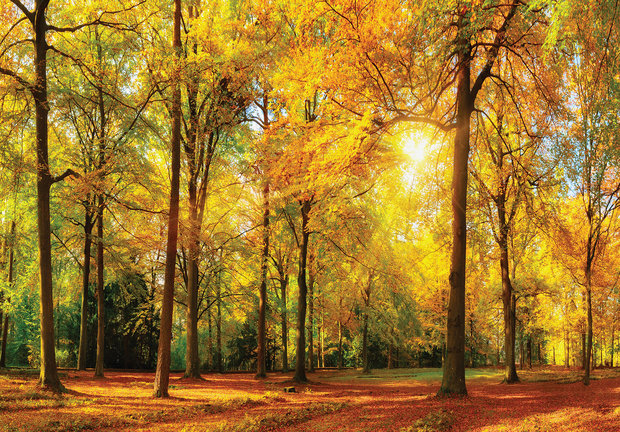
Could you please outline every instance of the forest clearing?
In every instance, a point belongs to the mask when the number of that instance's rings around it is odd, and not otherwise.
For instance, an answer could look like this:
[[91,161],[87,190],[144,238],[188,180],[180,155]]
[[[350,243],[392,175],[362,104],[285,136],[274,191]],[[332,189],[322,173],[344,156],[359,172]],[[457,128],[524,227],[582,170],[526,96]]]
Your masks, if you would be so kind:
[[1,430],[322,431],[620,431],[620,0],[0,0],[0,426]]
[[308,383],[296,386],[296,393],[286,393],[282,390],[291,384],[290,375],[270,373],[265,380],[256,381],[250,373],[204,374],[204,381],[182,378],[182,374],[171,374],[171,399],[156,399],[152,397],[153,374],[135,371],[107,372],[105,380],[94,378],[92,372],[63,371],[63,381],[72,390],[60,397],[36,388],[36,375],[4,371],[0,376],[0,415],[2,432],[34,431],[43,432],[78,431],[173,431],[196,432],[321,431],[360,432],[364,431],[431,432],[451,431],[524,432],[617,431],[620,424],[620,372],[611,370],[594,371],[592,385],[584,391],[579,373],[561,368],[535,368],[521,373],[522,383],[512,385],[501,384],[501,370],[493,368],[467,370],[469,396],[465,398],[438,398],[436,394],[441,381],[441,371],[437,369],[386,369],[366,376],[358,370],[323,370],[310,374]]

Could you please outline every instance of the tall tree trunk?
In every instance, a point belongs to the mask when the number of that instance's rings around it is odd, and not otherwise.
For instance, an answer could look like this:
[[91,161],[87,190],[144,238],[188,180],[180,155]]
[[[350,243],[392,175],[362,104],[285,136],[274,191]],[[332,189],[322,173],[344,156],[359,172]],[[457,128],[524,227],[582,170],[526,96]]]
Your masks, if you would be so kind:
[[199,269],[198,265],[199,255],[199,237],[197,199],[197,193],[195,180],[190,172],[189,191],[189,210],[190,214],[189,252],[187,271],[187,293],[186,318],[186,366],[184,377],[197,378],[201,378],[200,373],[200,362],[198,348],[198,301]]
[[269,183],[266,182],[263,189],[263,245],[261,257],[261,278],[259,290],[259,306],[258,329],[257,369],[256,378],[262,378],[266,377],[266,317],[267,295],[267,270],[269,254],[269,218],[270,214],[269,205]]
[[342,347],[343,343],[342,324],[340,320],[338,320],[338,369],[342,369],[343,367],[343,354]]
[[322,306],[321,311],[321,321],[319,329],[319,353],[320,367],[325,367],[325,354],[324,345],[325,339],[324,316],[324,310]]
[[[457,109],[457,122],[455,134],[452,185],[452,244],[449,301],[447,318],[446,353],[443,369],[443,378],[439,394],[466,394],[464,349],[465,343],[465,303],[466,237],[467,231],[466,220],[469,146],[470,128],[470,119],[474,102],[472,98],[470,86],[471,46],[468,37],[463,34],[457,42],[458,50],[457,93],[456,97]],[[466,33],[467,24],[460,24],[459,32]]]
[[530,336],[528,336],[527,345],[527,354],[528,366],[530,370],[532,367],[532,337]]
[[33,25],[35,36],[35,59],[34,63],[35,73],[35,85],[32,91],[35,104],[36,141],[37,163],[37,215],[40,279],[41,352],[41,366],[39,384],[55,392],[60,392],[64,390],[59,378],[56,365],[53,307],[51,246],[50,205],[50,191],[53,180],[49,169],[48,152],[48,118],[49,108],[47,90],[47,61],[46,57],[48,48],[46,37],[47,26],[46,19],[46,10],[49,0],[35,0],[35,9],[33,19]]
[[[16,228],[16,224],[15,220],[12,220],[10,229],[8,247],[8,274],[7,280],[9,288],[13,286],[14,268],[14,259]],[[9,316],[8,311],[4,311],[4,317],[0,316],[0,324],[2,328],[0,352],[0,367],[6,367],[6,348],[8,336]],[[10,299],[6,300],[10,302]]]
[[8,335],[9,317],[8,312],[4,314],[4,318],[2,328],[2,338],[0,350],[0,367],[6,367],[6,351]]
[[280,274],[280,284],[282,308],[281,314],[282,340],[282,370],[284,373],[288,372],[288,333],[287,310],[287,295],[288,275],[285,276],[283,270]]
[[[97,346],[95,372],[95,377],[103,377],[104,373],[104,359],[105,345],[104,340],[105,334],[104,285],[103,226],[104,228],[104,196],[102,191],[99,190],[97,206],[97,235],[98,239],[97,248],[97,308],[98,312],[97,327]],[[104,170],[106,159],[106,114],[103,87],[99,84],[98,91],[98,98],[99,118],[100,122],[99,129],[99,160],[98,167],[102,172],[101,177],[105,175]],[[101,66],[103,59],[102,46],[98,43],[97,49],[98,61]],[[96,27],[96,38],[100,39]],[[103,70],[100,66],[100,73],[103,74]]]
[[[204,193],[209,174],[209,170],[213,152],[213,134],[209,135],[207,154],[203,161],[204,142],[199,133],[200,113],[197,100],[200,87],[198,76],[193,75],[186,84],[189,118],[189,123],[184,149],[187,160],[188,176],[189,228],[188,236],[189,251],[187,275],[186,337],[186,367],[184,376],[200,379],[200,362],[198,344],[198,305],[200,245],[200,240],[202,225],[202,218],[205,204]],[[198,17],[198,7],[189,5],[189,12],[190,25],[193,20]],[[205,170],[200,188],[198,179],[201,169]],[[192,53],[197,54],[197,43],[194,41],[191,47]]]
[[458,19],[456,38],[454,43],[457,54],[456,69],[456,118],[452,186],[452,243],[449,302],[448,307],[446,341],[446,354],[442,384],[438,394],[456,394],[463,395],[467,393],[465,381],[465,307],[466,247],[467,227],[466,222],[469,144],[470,134],[470,120],[476,96],[491,73],[492,66],[496,59],[500,48],[504,43],[508,26],[521,2],[517,0],[513,0],[501,26],[496,33],[494,43],[487,53],[486,63],[476,78],[474,85],[470,88],[472,53],[470,18],[471,10],[462,4]]
[[581,368],[585,370],[586,364],[586,333],[582,331],[581,336],[581,359],[582,363]]
[[610,367],[613,368],[614,366],[614,351],[615,331],[615,326],[612,326],[611,339],[611,350]]
[[520,369],[523,370],[525,362],[525,351],[523,341],[523,333],[520,338],[519,344],[520,354]]
[[367,374],[371,372],[369,360],[369,342],[368,338],[369,316],[372,286],[374,274],[369,271],[368,279],[366,287],[362,291],[363,298],[364,304],[363,323],[362,346],[363,373]]
[[470,363],[472,368],[476,368],[475,355],[475,340],[474,325],[474,321],[472,317],[470,317],[470,356],[471,360]]
[[308,335],[308,372],[314,372],[315,368],[314,367],[314,284],[315,280],[314,267],[314,257],[313,253],[310,253],[309,260],[308,290],[308,325],[307,329]]
[[212,370],[214,367],[213,343],[213,332],[211,308],[207,308],[207,313],[208,332],[207,341],[207,358],[206,360],[207,370]]
[[216,325],[216,364],[218,373],[223,373],[224,369],[223,363],[222,348],[221,330],[222,318],[222,310],[221,312],[222,302],[221,291],[222,285],[223,263],[223,249],[224,248],[220,247],[220,252],[219,261],[220,265],[218,271],[218,275],[216,287],[216,302],[217,306]]
[[363,321],[362,338],[362,372],[366,374],[370,373],[371,371],[369,363],[368,348],[368,314],[364,313]]
[[305,336],[306,304],[307,290],[306,275],[307,259],[309,236],[310,232],[308,227],[309,215],[311,208],[311,201],[307,199],[300,202],[300,211],[302,219],[302,232],[299,257],[298,276],[298,284],[299,288],[297,310],[297,314],[296,359],[294,381],[299,382],[307,382],[305,367]]
[[[179,83],[180,75],[178,68],[173,73],[172,118],[171,155],[171,183],[167,241],[164,286],[161,315],[157,365],[154,386],[154,393],[156,397],[168,397],[169,376],[171,355],[171,343],[175,276],[178,232],[179,204],[180,162],[181,95]],[[173,39],[173,48],[177,56],[180,57],[181,51],[180,29],[181,17],[181,0],[175,0]]]
[[97,236],[97,289],[96,293],[97,301],[97,346],[95,370],[95,377],[104,377],[104,353],[105,349],[104,340],[105,319],[104,300],[104,284],[103,227],[104,199],[101,193],[98,198]]
[[583,382],[585,386],[590,384],[591,359],[592,351],[593,328],[592,327],[593,322],[592,311],[592,302],[591,295],[592,285],[591,280],[592,276],[591,265],[591,261],[588,259],[585,270],[586,288],[587,321],[587,340],[584,367],[584,378]]
[[[93,223],[91,210],[87,207],[85,211],[84,232],[84,256],[81,305],[80,335],[78,353],[77,370],[85,370],[86,366],[86,357],[88,345],[87,329],[88,315],[88,292],[90,277],[91,248]],[[90,196],[87,200],[88,205],[91,203]]]
[[[506,220],[505,203],[505,190],[498,194],[496,203],[498,212],[499,226],[500,267],[501,271],[504,326],[504,339],[505,361],[504,383],[514,383],[519,381],[516,370],[515,355],[515,320],[513,304],[515,298],[510,278],[509,265],[508,243],[509,225]],[[501,187],[505,189],[505,185]]]
[[216,328],[216,364],[218,373],[223,373],[222,345],[221,332],[221,324],[222,320],[221,307],[221,288],[218,282],[217,289],[217,305]]

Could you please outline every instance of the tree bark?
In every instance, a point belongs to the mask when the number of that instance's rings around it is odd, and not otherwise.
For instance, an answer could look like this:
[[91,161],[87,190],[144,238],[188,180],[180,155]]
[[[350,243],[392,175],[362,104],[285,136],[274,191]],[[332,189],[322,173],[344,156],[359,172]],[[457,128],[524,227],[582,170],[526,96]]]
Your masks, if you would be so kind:
[[222,305],[221,298],[222,277],[223,269],[223,248],[220,248],[220,256],[219,258],[220,266],[218,270],[218,278],[216,286],[216,301],[217,305],[216,326],[216,363],[218,373],[223,373],[222,343],[221,334],[221,324],[222,320],[221,305]]
[[218,373],[223,373],[222,345],[221,332],[221,323],[222,319],[221,308],[221,287],[218,282],[217,289],[217,305],[216,328],[216,364]]
[[307,327],[308,335],[308,372],[314,372],[315,368],[314,367],[314,284],[315,280],[314,267],[314,257],[313,253],[310,253],[309,260],[308,289],[308,329]]
[[46,19],[46,11],[49,0],[35,0],[35,8],[32,20],[35,36],[34,40],[35,52],[34,66],[35,70],[35,86],[31,89],[35,105],[36,142],[37,162],[37,214],[40,280],[41,351],[41,366],[39,384],[55,392],[61,392],[65,389],[61,383],[57,372],[54,329],[52,279],[50,208],[50,191],[53,180],[49,169],[48,152],[48,118],[49,108],[47,90],[47,56],[48,45],[46,41],[47,24]]
[[500,241],[500,262],[502,281],[502,295],[503,305],[504,327],[505,368],[504,379],[505,383],[514,383],[519,381],[516,370],[515,349],[515,319],[513,306],[515,299],[510,279],[508,266],[509,261],[508,254],[507,237],[502,233]]
[[[198,306],[200,243],[204,210],[206,203],[206,186],[209,178],[210,166],[215,148],[214,132],[209,133],[206,148],[206,156],[204,139],[199,130],[201,111],[198,106],[198,98],[200,86],[199,76],[193,75],[186,84],[189,118],[189,125],[186,129],[186,138],[184,148],[187,161],[188,177],[189,230],[188,234],[189,252],[187,274],[187,279],[186,336],[186,368],[184,376],[200,379],[200,362],[198,344]],[[190,22],[199,15],[197,6],[189,6],[189,18]],[[197,44],[195,41],[191,49],[197,55]],[[202,171],[202,180],[198,180]]]
[[288,333],[287,310],[287,295],[288,275],[283,275],[284,271],[280,271],[280,284],[282,308],[281,312],[282,342],[282,370],[284,373],[288,372]]
[[504,45],[507,28],[521,2],[517,0],[513,0],[501,26],[496,33],[494,43],[487,53],[486,63],[476,78],[473,88],[471,85],[471,66],[473,54],[471,39],[471,31],[469,18],[471,11],[467,6],[461,5],[457,25],[457,33],[454,43],[457,54],[456,63],[456,120],[452,184],[452,247],[450,277],[450,289],[447,320],[446,343],[446,355],[443,367],[444,371],[441,388],[438,393],[442,395],[454,394],[463,395],[467,394],[465,379],[465,309],[466,243],[467,227],[466,222],[469,144],[470,134],[470,120],[476,96],[491,73],[492,67],[497,57],[500,47]]
[[474,321],[472,317],[470,315],[470,363],[472,368],[475,368],[476,366],[475,358],[476,354],[475,349],[475,340],[474,325]]
[[190,177],[189,192],[190,229],[189,240],[189,252],[187,272],[187,295],[186,318],[186,366],[184,377],[200,378],[200,362],[198,348],[198,299],[199,269],[198,264],[199,246],[197,198],[196,187],[194,179]]
[[523,329],[520,331],[522,332],[519,343],[520,351],[520,369],[523,370],[525,362],[525,351],[523,341]]
[[[466,254],[466,236],[467,232],[466,219],[470,123],[470,118],[473,108],[473,102],[470,87],[471,45],[468,38],[458,40],[457,75],[457,123],[455,135],[452,186],[452,244],[449,301],[447,318],[446,349],[442,383],[439,393],[444,395],[453,394],[463,395],[467,394],[465,379],[465,361],[464,357],[465,335],[465,288]],[[465,33],[466,25],[461,24],[459,31]]]
[[266,317],[267,295],[267,270],[269,254],[269,219],[270,215],[269,204],[269,183],[266,182],[263,189],[263,245],[261,257],[261,276],[259,291],[258,337],[257,358],[257,369],[256,378],[266,378]]
[[[172,108],[171,166],[171,186],[168,225],[164,287],[161,315],[157,365],[154,386],[154,397],[168,397],[169,378],[171,354],[171,344],[173,309],[178,231],[179,207],[180,160],[181,96],[179,82],[180,70],[174,70],[173,83]],[[181,51],[180,29],[181,17],[181,0],[175,0],[173,38],[173,48],[177,56],[180,57]]]
[[363,323],[362,344],[362,351],[363,373],[368,374],[372,371],[371,370],[369,360],[368,334],[370,301],[373,278],[373,273],[369,271],[368,279],[366,287],[362,291],[363,298],[364,304]]
[[614,351],[615,331],[615,326],[612,326],[611,339],[611,350],[610,367],[613,368],[614,366]]
[[566,339],[565,348],[566,348],[565,353],[565,365],[568,369],[570,366],[570,339],[567,331],[566,337],[565,341]]
[[206,362],[207,370],[212,370],[214,367],[213,343],[213,334],[212,317],[211,308],[207,308],[207,313],[208,332],[207,341],[207,357]]
[[342,328],[342,324],[340,320],[338,320],[338,369],[342,369],[343,367],[343,353],[342,349],[343,341]]
[[[10,229],[8,247],[8,273],[7,278],[8,286],[12,287],[13,283],[14,265],[15,238],[16,224],[15,220],[12,220]],[[0,352],[0,367],[6,367],[6,348],[8,336],[9,316],[8,311],[4,311],[4,316],[0,315],[0,324],[2,328]],[[6,300],[10,302],[10,299]]]
[[309,236],[310,232],[308,227],[309,215],[311,208],[311,201],[307,199],[300,202],[300,211],[302,219],[302,231],[299,258],[298,273],[298,282],[299,288],[297,310],[296,360],[294,381],[299,382],[307,382],[305,367],[305,336],[306,304],[307,290],[306,275],[307,259]]
[[584,385],[590,385],[590,380],[591,362],[593,331],[592,302],[591,295],[592,285],[591,278],[592,280],[591,261],[588,259],[585,270],[587,317],[587,339],[585,356],[584,367],[584,379],[583,381]]
[[104,284],[103,230],[104,196],[100,194],[98,198],[97,236],[97,290],[96,294],[97,300],[97,346],[95,370],[95,377],[104,377],[104,354],[105,350],[104,339],[105,319]]
[[5,312],[2,328],[2,338],[0,352],[0,367],[6,367],[6,351],[8,335],[9,318],[9,314]]
[[[97,206],[97,236],[98,240],[97,247],[97,308],[98,312],[97,327],[97,347],[95,369],[95,377],[104,377],[104,366],[105,346],[104,339],[105,335],[104,284],[104,261],[103,234],[104,222],[103,218],[104,212],[104,196],[102,191],[99,190]],[[98,167],[101,172],[101,177],[105,176],[104,169],[106,161],[106,115],[103,89],[101,85],[98,88],[98,96],[99,118],[100,122],[99,129],[99,158]],[[97,52],[100,65],[103,60],[103,56],[101,44],[97,44]],[[102,75],[104,70],[99,70]],[[99,37],[96,31],[97,40]]]
[[[85,210],[84,231],[84,256],[81,305],[80,335],[78,353],[77,370],[86,370],[86,358],[88,343],[87,327],[88,317],[88,292],[90,277],[91,247],[92,241],[93,217],[90,209],[87,206]],[[86,202],[90,205],[90,195]]]
[[365,312],[363,319],[362,343],[362,372],[366,374],[370,373],[371,371],[369,363],[368,348],[368,316]]
[[[586,369],[586,333],[582,331],[581,336],[581,356],[582,366],[581,364],[582,369]],[[587,303],[587,299],[584,299],[586,302]]]
[[324,316],[324,309],[322,306],[321,311],[321,323],[319,329],[319,353],[318,357],[320,361],[320,367],[325,367],[325,352],[324,347],[325,339]]

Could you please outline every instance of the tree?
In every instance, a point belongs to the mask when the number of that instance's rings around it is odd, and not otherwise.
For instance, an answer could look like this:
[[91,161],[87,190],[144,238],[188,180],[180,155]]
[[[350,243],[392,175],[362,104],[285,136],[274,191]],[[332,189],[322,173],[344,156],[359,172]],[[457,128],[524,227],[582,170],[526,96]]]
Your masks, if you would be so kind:
[[581,212],[567,215],[560,231],[563,248],[575,262],[565,262],[578,283],[583,287],[586,318],[583,364],[585,370],[584,384],[589,385],[593,342],[593,318],[592,295],[595,275],[601,258],[610,242],[614,216],[620,205],[620,184],[617,179],[617,173],[620,166],[618,118],[611,113],[617,111],[619,89],[617,79],[618,61],[617,34],[613,31],[619,9],[617,2],[604,2],[581,5],[563,2],[552,12],[564,14],[553,29],[550,38],[553,43],[560,26],[571,26],[567,45],[570,55],[567,92],[574,101],[568,108],[570,115],[566,122],[571,132],[564,136],[559,155],[559,162],[564,166],[568,183],[576,192],[572,198],[573,208],[580,202]]
[[261,266],[259,294],[258,342],[257,357],[257,369],[256,378],[264,378],[266,375],[266,319],[267,297],[267,271],[269,255],[270,223],[269,186],[269,182],[265,181],[262,193],[263,199],[263,221],[262,226],[263,230],[262,243]]
[[[171,146],[171,168],[170,201],[168,219],[168,228],[166,252],[166,261],[164,281],[164,293],[162,301],[161,319],[156,372],[154,386],[154,396],[159,397],[168,397],[172,327],[175,277],[177,249],[179,212],[180,155],[181,137],[181,95],[179,77],[180,72],[177,65],[173,72],[172,83],[172,107],[171,111],[172,123]],[[176,57],[181,58],[181,41],[180,37],[181,19],[181,0],[174,1],[173,49]]]
[[308,247],[310,235],[309,224],[312,201],[311,197],[300,200],[300,212],[302,221],[301,226],[301,239],[299,247],[298,274],[297,278],[299,290],[297,306],[296,365],[295,370],[294,381],[299,382],[303,382],[307,381],[305,370],[305,352],[306,348],[305,331],[306,314],[307,302],[306,303],[308,289],[306,276],[308,253]]
[[[477,109],[476,102],[485,82],[492,76],[498,53],[521,35],[510,35],[510,26],[523,2],[516,0],[507,3],[492,1],[479,6],[461,0],[455,4],[426,4],[411,15],[396,2],[387,1],[374,4],[372,8],[357,6],[349,7],[348,2],[327,3],[327,9],[341,21],[334,39],[346,41],[333,56],[335,63],[351,65],[352,75],[334,98],[348,112],[361,116],[371,109],[374,127],[382,131],[402,122],[424,122],[444,131],[454,133],[451,194],[452,200],[452,249],[449,280],[450,286],[446,338],[446,356],[440,394],[466,394],[465,375],[465,302],[468,168],[470,144],[471,115]],[[403,23],[393,35],[376,34],[384,27],[376,24],[384,21],[394,13]],[[456,93],[447,91],[456,85]],[[471,73],[477,69],[478,73],[473,78]]]
[[487,60],[472,86],[470,80],[472,63],[475,53],[471,37],[471,23],[468,9],[465,5],[458,15],[454,45],[457,51],[457,69],[455,75],[457,84],[456,107],[456,117],[452,189],[452,210],[453,214],[452,231],[453,246],[451,259],[449,304],[448,308],[446,342],[446,357],[440,394],[466,394],[464,355],[465,333],[465,274],[466,252],[466,220],[470,121],[477,95],[485,81],[489,77],[500,48],[505,43],[507,28],[520,3],[514,0],[508,7],[506,15],[502,17],[492,45],[487,54]]
[[[13,219],[10,224],[9,232],[3,248],[9,250],[1,250],[3,261],[6,253],[6,259],[8,260],[7,277],[7,283],[10,289],[14,282],[14,265],[16,230],[16,221]],[[0,367],[6,367],[6,347],[8,335],[9,317],[8,309],[0,308],[0,322],[1,332],[0,336],[1,340],[0,344]],[[4,292],[0,292],[0,301],[8,301],[11,299],[4,299]]]
[[35,0],[33,11],[29,10],[18,0],[12,1],[32,27],[34,51],[33,61],[34,75],[33,82],[29,82],[11,69],[0,67],[0,73],[14,78],[20,85],[29,90],[35,102],[37,171],[37,199],[40,287],[41,333],[41,371],[39,380],[40,385],[59,393],[65,389],[60,381],[57,371],[54,344],[54,325],[53,312],[50,225],[50,189],[53,184],[75,173],[71,169],[56,177],[51,174],[48,157],[48,117],[49,109],[47,89],[47,53],[52,47],[47,43],[46,38],[48,31],[66,31],[71,29],[62,29],[48,24],[46,17],[49,0]]
[[[477,206],[485,217],[499,250],[499,258],[504,321],[505,383],[513,383],[519,380],[516,370],[515,342],[516,334],[516,295],[513,286],[516,276],[517,258],[513,255],[524,254],[525,250],[517,251],[512,247],[517,234],[516,223],[518,214],[528,200],[528,185],[534,184],[538,187],[546,173],[538,173],[536,165],[544,165],[533,163],[537,156],[540,161],[541,136],[546,129],[542,121],[537,121],[536,104],[528,105],[526,101],[513,106],[504,99],[508,96],[514,100],[517,89],[522,91],[523,85],[517,81],[514,70],[505,72],[501,66],[498,75],[502,82],[512,81],[509,88],[497,87],[490,89],[487,98],[495,100],[495,107],[491,103],[489,112],[479,119],[478,130],[482,138],[482,145],[475,149],[476,166],[471,169],[481,198]],[[525,123],[523,112],[528,112],[534,127]],[[529,132],[532,128],[539,132],[537,136]],[[549,118],[546,112],[539,117]],[[521,122],[523,133],[518,130]]]

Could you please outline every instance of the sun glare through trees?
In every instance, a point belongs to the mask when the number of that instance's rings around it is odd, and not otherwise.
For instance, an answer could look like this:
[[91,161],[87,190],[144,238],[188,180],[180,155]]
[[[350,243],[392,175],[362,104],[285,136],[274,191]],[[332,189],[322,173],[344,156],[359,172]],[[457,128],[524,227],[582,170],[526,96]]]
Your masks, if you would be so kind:
[[433,141],[432,137],[429,137],[427,133],[419,131],[406,133],[402,138],[402,152],[415,164],[423,162],[431,162],[426,160],[430,152],[431,146]]
[[620,85],[620,3],[616,0],[455,0],[447,1],[353,0],[0,0],[0,431],[6,431],[503,431],[620,431],[620,421]]

